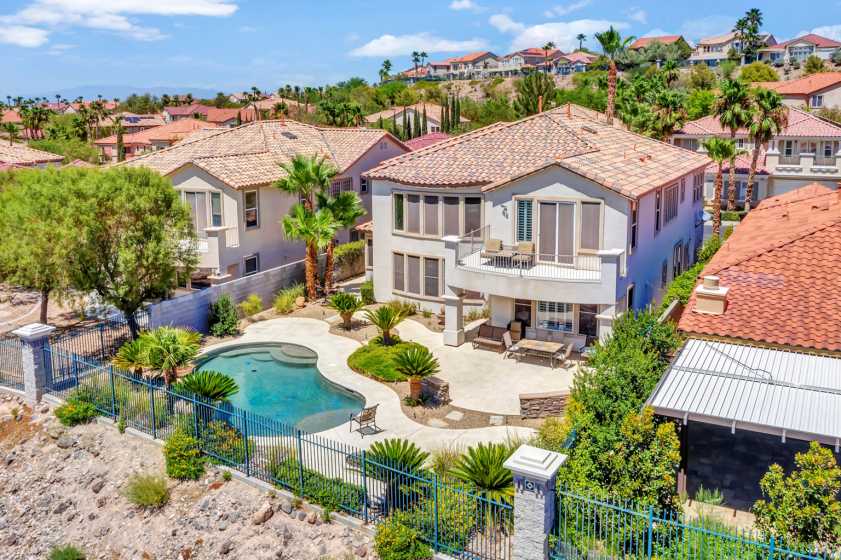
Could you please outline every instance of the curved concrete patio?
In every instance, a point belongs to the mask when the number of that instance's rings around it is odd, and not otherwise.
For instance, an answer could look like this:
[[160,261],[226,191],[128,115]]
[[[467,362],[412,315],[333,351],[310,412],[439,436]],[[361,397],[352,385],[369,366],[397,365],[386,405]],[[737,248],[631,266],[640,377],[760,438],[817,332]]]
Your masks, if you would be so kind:
[[[380,433],[362,438],[358,432],[351,433],[347,423],[319,434],[334,440],[366,448],[373,442],[388,438],[400,437],[409,439],[425,449],[430,450],[449,445],[469,446],[480,442],[503,441],[512,437],[528,438],[533,432],[532,428],[497,426],[472,429],[444,429],[422,425],[406,417],[401,408],[398,395],[391,388],[356,373],[347,366],[347,357],[360,346],[359,342],[329,333],[329,324],[322,320],[290,317],[259,322],[248,326],[240,338],[208,347],[206,351],[239,344],[259,342],[288,342],[302,345],[312,349],[318,354],[318,369],[329,380],[357,392],[365,397],[366,405],[379,404],[376,423],[384,430]],[[441,338],[440,334],[432,333],[423,326],[406,320],[398,329],[405,338],[419,337],[418,341],[428,345],[441,359],[446,353],[423,340],[427,332],[431,338]],[[442,369],[450,368],[442,360]],[[490,393],[501,392],[497,386]],[[421,332],[415,332],[415,326]]]

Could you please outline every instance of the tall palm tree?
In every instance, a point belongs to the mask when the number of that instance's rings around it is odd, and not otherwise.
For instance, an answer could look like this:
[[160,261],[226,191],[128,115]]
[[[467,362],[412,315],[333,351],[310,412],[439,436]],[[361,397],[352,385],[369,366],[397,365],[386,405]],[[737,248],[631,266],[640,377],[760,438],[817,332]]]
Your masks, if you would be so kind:
[[549,68],[549,53],[555,49],[555,42],[549,41],[543,45],[544,57],[544,62],[545,70],[548,74]]
[[615,108],[617,73],[616,59],[625,51],[628,46],[636,37],[630,36],[624,39],[612,25],[608,30],[600,33],[596,33],[595,36],[602,48],[604,55],[609,59],[608,80],[608,96],[606,112],[606,116],[607,124],[612,124]]
[[418,71],[418,67],[421,60],[420,53],[417,51],[413,51],[411,57],[414,67],[414,80],[417,81]]
[[380,82],[385,82],[388,78],[392,69],[392,63],[389,59],[385,59],[379,71]]
[[177,380],[178,370],[191,364],[199,353],[201,337],[199,333],[190,330],[171,327],[160,327],[153,330],[142,333],[138,339],[145,349],[146,367],[156,375],[161,376],[169,387]]
[[662,64],[661,71],[666,85],[670,87],[679,77],[679,66],[676,60],[671,59]]
[[7,122],[2,124],[2,129],[8,136],[9,141],[9,145],[12,146],[15,140],[19,138],[19,133],[17,125],[11,122]]
[[585,42],[587,38],[585,34],[581,33],[580,33],[576,35],[576,40],[578,40],[579,44],[579,49],[577,50],[583,50],[583,42]]
[[335,221],[331,213],[326,210],[313,211],[308,209],[301,203],[294,206],[289,214],[283,218],[282,224],[285,236],[289,239],[304,241],[306,245],[305,272],[307,296],[309,300],[314,301],[317,297],[316,274],[318,251],[326,248],[334,237],[336,232]]
[[[354,192],[347,191],[339,193],[333,198],[326,189],[317,193],[318,209],[327,209],[334,218],[336,229],[346,229],[352,227],[360,217],[365,215],[366,211],[359,196]],[[324,291],[329,294],[333,289],[334,254],[336,239],[330,241],[326,249],[324,280]]]
[[298,154],[289,163],[281,164],[281,168],[286,172],[286,176],[273,183],[275,187],[287,193],[300,198],[302,203],[306,209],[312,211],[314,207],[314,198],[316,194],[329,188],[332,180],[339,171],[325,157],[309,156]]
[[750,212],[752,199],[756,169],[761,146],[767,143],[776,136],[788,125],[788,110],[783,103],[780,95],[774,91],[758,88],[752,94],[754,108],[751,121],[748,127],[749,137],[754,143],[745,196],[745,210]]
[[707,154],[717,165],[717,171],[714,186],[712,235],[717,238],[720,234],[721,226],[721,200],[723,184],[723,167],[724,161],[732,161],[738,153],[734,141],[722,138],[713,137],[701,143],[707,152]]
[[[752,104],[749,89],[744,83],[738,80],[726,79],[721,83],[721,90],[716,101],[715,111],[723,128],[730,129],[730,138],[734,143],[737,132],[741,129],[749,125],[752,119]],[[735,176],[735,151],[729,162],[729,184],[727,210],[735,210],[736,201]]]

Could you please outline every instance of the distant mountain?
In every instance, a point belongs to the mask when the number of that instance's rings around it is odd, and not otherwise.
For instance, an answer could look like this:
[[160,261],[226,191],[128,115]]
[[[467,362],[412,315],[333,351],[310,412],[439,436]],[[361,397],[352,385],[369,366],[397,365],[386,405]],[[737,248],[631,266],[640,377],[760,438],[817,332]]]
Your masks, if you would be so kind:
[[222,89],[212,89],[199,87],[181,86],[166,87],[162,86],[150,87],[143,87],[116,85],[89,85],[55,90],[50,92],[41,92],[30,97],[45,97],[49,99],[54,99],[57,93],[65,99],[72,100],[80,96],[86,99],[93,99],[100,95],[107,99],[119,98],[124,99],[133,93],[141,95],[147,93],[157,96],[164,94],[172,95],[176,94],[181,95],[191,93],[194,98],[213,98],[218,91],[226,91]]

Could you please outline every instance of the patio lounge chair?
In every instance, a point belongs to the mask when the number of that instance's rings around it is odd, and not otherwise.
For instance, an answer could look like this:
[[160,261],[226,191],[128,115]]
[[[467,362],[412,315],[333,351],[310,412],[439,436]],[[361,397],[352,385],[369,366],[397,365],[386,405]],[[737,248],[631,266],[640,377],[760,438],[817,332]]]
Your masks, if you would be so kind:
[[508,332],[504,327],[494,327],[484,322],[479,328],[479,332],[472,342],[474,349],[481,346],[491,348],[498,352],[505,351],[506,347],[503,340],[504,334]]
[[484,250],[480,253],[480,257],[484,259],[491,259],[496,257],[502,252],[503,248],[502,240],[498,239],[489,238],[484,241]]
[[572,354],[575,349],[574,343],[570,343],[565,345],[562,349],[553,356],[553,360],[561,363],[563,368],[569,367],[570,363],[571,363],[570,358]]
[[510,331],[506,331],[503,335],[504,351],[503,358],[507,358],[518,353],[519,349],[516,344],[512,342],[512,337]]
[[[365,432],[364,430],[368,428],[372,428],[368,435],[382,431],[376,424],[376,413],[378,404],[365,408],[358,413],[352,413],[350,416],[350,432],[358,431],[364,439]],[[358,424],[358,428],[354,429],[354,423]]]
[[535,246],[533,242],[519,242],[515,253],[512,259],[513,265],[528,266],[534,264]]

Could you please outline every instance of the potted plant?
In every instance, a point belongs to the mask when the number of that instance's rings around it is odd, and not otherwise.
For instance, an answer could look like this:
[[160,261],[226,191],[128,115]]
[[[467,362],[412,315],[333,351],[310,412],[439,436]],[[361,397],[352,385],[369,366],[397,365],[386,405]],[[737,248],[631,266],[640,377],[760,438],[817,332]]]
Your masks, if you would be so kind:
[[352,326],[352,318],[354,314],[361,309],[364,305],[361,299],[354,294],[343,292],[338,292],[329,297],[327,306],[338,312],[343,321],[343,326],[345,330],[351,330]]
[[440,371],[440,366],[438,361],[430,351],[425,347],[419,346],[415,346],[400,352],[394,356],[395,370],[409,378],[410,394],[410,399],[416,402],[421,399],[422,387],[422,380],[427,377],[435,374]]

